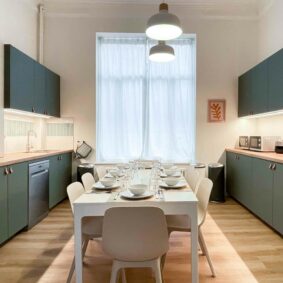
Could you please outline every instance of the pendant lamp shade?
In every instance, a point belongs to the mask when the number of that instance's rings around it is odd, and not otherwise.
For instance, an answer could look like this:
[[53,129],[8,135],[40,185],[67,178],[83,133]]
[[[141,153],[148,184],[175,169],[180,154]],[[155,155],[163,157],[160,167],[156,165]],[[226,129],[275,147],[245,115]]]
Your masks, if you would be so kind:
[[171,46],[167,45],[166,44],[164,41],[159,41],[159,43],[151,48],[150,51],[149,58],[151,61],[158,62],[167,62],[171,61],[175,59],[174,49]]
[[146,35],[150,38],[163,41],[175,39],[181,35],[183,31],[182,30],[179,18],[175,15],[168,12],[168,5],[165,3],[161,3],[159,9],[159,13],[158,13],[154,15],[148,20],[147,24]]

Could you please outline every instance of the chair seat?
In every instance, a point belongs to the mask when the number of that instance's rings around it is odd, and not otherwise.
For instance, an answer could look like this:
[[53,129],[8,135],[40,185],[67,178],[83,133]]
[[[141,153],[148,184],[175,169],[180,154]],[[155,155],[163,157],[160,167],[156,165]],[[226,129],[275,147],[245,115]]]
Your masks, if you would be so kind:
[[174,230],[189,231],[190,229],[190,218],[187,217],[189,216],[183,215],[169,215],[167,216],[166,217],[167,225],[169,230]]
[[102,216],[100,217],[84,217],[82,220],[82,233],[91,237],[102,237],[102,230],[103,222],[103,218]]

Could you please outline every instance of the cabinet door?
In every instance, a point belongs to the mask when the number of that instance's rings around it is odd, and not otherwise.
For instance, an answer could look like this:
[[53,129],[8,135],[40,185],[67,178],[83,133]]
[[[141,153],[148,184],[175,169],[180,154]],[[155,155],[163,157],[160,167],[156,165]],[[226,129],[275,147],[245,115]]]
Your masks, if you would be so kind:
[[247,156],[235,154],[230,154],[228,158],[227,171],[228,169],[228,183],[230,188],[229,190],[232,197],[233,197],[246,206],[249,207],[251,200],[251,185],[252,181],[251,176],[252,169],[251,164],[252,166],[251,158]]
[[235,172],[236,154],[230,152],[226,152],[226,172],[227,176],[226,178],[227,186],[226,184],[227,190],[227,192],[232,196],[234,195],[235,187]]
[[28,168],[27,163],[14,164],[16,165],[9,166],[14,172],[8,175],[8,209],[9,237],[15,234],[22,229],[27,226],[28,222]]
[[45,90],[45,70],[46,68],[40,64],[36,62],[35,61],[34,72],[35,79],[34,84],[34,105],[35,111],[36,113],[45,114],[46,110]]
[[263,113],[268,111],[268,61],[266,60],[254,67],[251,72],[252,72],[252,93],[251,108],[252,114],[256,114]]
[[5,90],[4,99],[4,103],[6,108],[10,108],[27,111],[33,111],[34,84],[34,60],[29,57],[17,49],[10,45],[5,45],[5,59],[4,70],[5,74],[4,79]]
[[46,108],[47,114],[51,116],[60,117],[60,78],[57,74],[47,69],[45,74],[46,78]]
[[269,111],[271,111],[278,110],[283,108],[283,49],[282,49],[269,58],[268,67],[268,79],[269,85],[268,89],[269,101]]
[[4,241],[8,239],[8,208],[7,203],[8,205],[7,186],[7,176],[5,173],[5,169],[4,167],[0,167],[0,244],[4,242]]
[[246,72],[246,73],[239,77],[238,84],[238,116],[241,117],[250,115],[252,110],[251,111],[252,91],[252,75],[251,71]]
[[71,183],[72,165],[72,154],[70,153],[66,153],[68,154],[63,154],[61,157],[61,169],[63,173],[61,174],[65,177],[62,180],[62,188],[61,195],[62,199],[66,198],[67,196],[67,186]]
[[274,176],[273,197],[273,226],[276,230],[282,234],[283,234],[283,165],[281,164],[276,164],[276,169],[274,172]]
[[51,208],[55,206],[59,201],[60,203],[60,196],[61,178],[62,180],[59,160],[59,156],[57,155],[55,156],[51,156],[49,159],[50,162],[49,167],[49,208]]
[[249,208],[257,215],[268,224],[272,225],[272,211],[273,179],[273,171],[268,167],[271,165],[270,161],[254,158],[252,160],[252,195],[252,199],[251,204]]
[[251,180],[252,166],[252,158],[242,155],[238,155],[238,159],[236,165],[236,169],[235,171],[237,172],[236,177],[237,175],[236,183],[237,187],[236,188],[236,195],[235,197],[243,204],[248,207],[251,202],[251,186],[252,178]]

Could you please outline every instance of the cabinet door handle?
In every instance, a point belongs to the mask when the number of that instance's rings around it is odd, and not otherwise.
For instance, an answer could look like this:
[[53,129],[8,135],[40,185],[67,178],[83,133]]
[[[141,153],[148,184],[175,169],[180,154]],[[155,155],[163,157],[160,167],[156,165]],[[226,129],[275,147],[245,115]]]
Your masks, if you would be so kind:
[[276,164],[273,164],[272,169],[274,172],[276,169]]
[[14,172],[11,166],[9,169],[9,174],[12,174]]
[[9,172],[8,168],[5,168],[4,170],[4,174],[7,175],[9,174]]
[[35,108],[33,106],[32,108],[32,112],[35,112]]
[[272,164],[270,162],[269,167],[269,169],[273,170],[272,169]]

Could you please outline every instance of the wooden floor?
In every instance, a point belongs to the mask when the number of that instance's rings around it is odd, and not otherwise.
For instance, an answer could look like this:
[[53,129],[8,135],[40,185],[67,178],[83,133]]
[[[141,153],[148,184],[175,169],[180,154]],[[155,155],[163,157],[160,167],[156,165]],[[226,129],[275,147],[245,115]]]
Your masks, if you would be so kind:
[[[233,200],[229,200],[224,204],[210,204],[208,217],[203,228],[204,235],[218,276],[212,279],[205,257],[200,256],[200,282],[229,283],[250,283],[254,282],[269,283],[283,283],[283,239]],[[65,282],[72,259],[73,254],[72,219],[71,211],[68,202],[66,201],[53,210],[46,219],[29,231],[20,233],[0,249],[0,283],[29,283],[38,282],[42,283]],[[170,242],[170,247],[164,271],[164,283],[190,283],[189,240],[187,233],[173,233]],[[91,241],[84,263],[84,270],[85,282],[100,283],[105,283],[109,282],[111,267],[111,259],[104,254],[98,241]],[[151,272],[147,270],[134,269],[127,271],[128,283],[151,283],[155,282]]]

